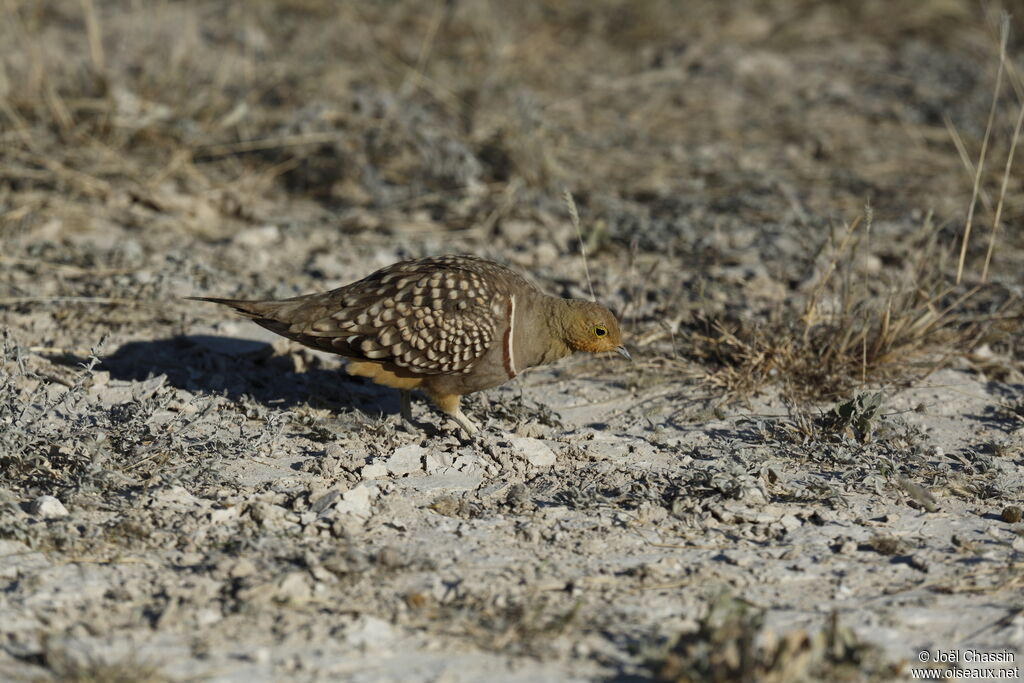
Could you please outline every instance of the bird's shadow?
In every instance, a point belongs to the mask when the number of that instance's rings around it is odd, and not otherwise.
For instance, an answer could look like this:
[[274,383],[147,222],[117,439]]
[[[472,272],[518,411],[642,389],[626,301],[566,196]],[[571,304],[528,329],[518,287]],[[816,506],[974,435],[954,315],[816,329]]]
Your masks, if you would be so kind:
[[399,412],[398,392],[347,375],[342,367],[326,367],[319,356],[302,349],[294,353],[277,354],[271,344],[256,340],[208,335],[188,335],[164,339],[125,343],[110,355],[103,357],[97,369],[108,371],[113,380],[140,381],[165,374],[167,384],[193,393],[222,395],[234,400],[251,399],[273,408],[286,408],[303,404],[339,412],[358,411],[372,417]]

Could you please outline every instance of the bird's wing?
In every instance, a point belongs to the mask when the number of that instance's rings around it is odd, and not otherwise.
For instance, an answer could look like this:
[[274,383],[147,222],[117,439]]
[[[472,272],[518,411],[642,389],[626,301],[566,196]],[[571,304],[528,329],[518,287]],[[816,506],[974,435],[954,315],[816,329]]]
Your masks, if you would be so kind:
[[288,330],[282,333],[303,342],[351,358],[388,362],[418,374],[443,374],[469,371],[491,346],[503,328],[509,284],[486,269],[438,259],[433,261],[409,262],[384,269],[363,280],[334,291],[308,297],[292,311],[287,312]]

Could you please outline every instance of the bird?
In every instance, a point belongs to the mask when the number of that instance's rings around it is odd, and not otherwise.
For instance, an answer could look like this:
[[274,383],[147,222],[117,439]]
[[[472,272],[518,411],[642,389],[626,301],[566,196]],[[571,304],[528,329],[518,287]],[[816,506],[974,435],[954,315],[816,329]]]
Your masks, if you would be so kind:
[[412,425],[411,391],[420,389],[442,413],[451,418],[471,439],[479,430],[461,409],[461,396],[503,384],[530,367],[552,363],[577,351],[594,353],[615,352],[630,360],[616,316],[608,308],[592,301],[551,296],[513,270],[494,261],[470,255],[447,255],[400,261],[334,290],[277,300],[249,300],[209,297],[186,297],[230,307],[266,329],[307,346],[347,358],[346,372],[399,390],[401,418]]

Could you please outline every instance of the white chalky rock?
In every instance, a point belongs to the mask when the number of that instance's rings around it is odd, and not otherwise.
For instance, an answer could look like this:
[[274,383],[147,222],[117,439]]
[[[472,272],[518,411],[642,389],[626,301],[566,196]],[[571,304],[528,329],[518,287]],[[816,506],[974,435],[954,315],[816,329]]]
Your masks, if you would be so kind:
[[396,449],[388,459],[386,463],[387,470],[394,476],[402,476],[423,470],[423,457],[426,449],[421,446],[415,444],[411,444]]
[[372,489],[363,484],[359,485],[343,493],[340,500],[336,503],[335,508],[337,514],[355,517],[362,519],[367,519],[372,515],[371,500],[376,497],[377,491],[375,487]]
[[37,498],[30,504],[30,512],[35,515],[44,519],[56,519],[68,516],[69,512],[61,502],[56,497],[45,495]]
[[556,458],[554,451],[544,442],[538,439],[529,437],[513,437],[509,440],[514,449],[534,467],[549,467],[555,464]]

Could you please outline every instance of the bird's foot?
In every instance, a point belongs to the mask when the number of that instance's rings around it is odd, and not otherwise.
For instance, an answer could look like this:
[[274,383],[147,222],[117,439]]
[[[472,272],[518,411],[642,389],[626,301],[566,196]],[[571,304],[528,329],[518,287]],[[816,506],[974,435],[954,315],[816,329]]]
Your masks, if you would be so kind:
[[458,425],[464,434],[470,442],[474,441],[480,433],[479,429],[460,409],[448,414]]

